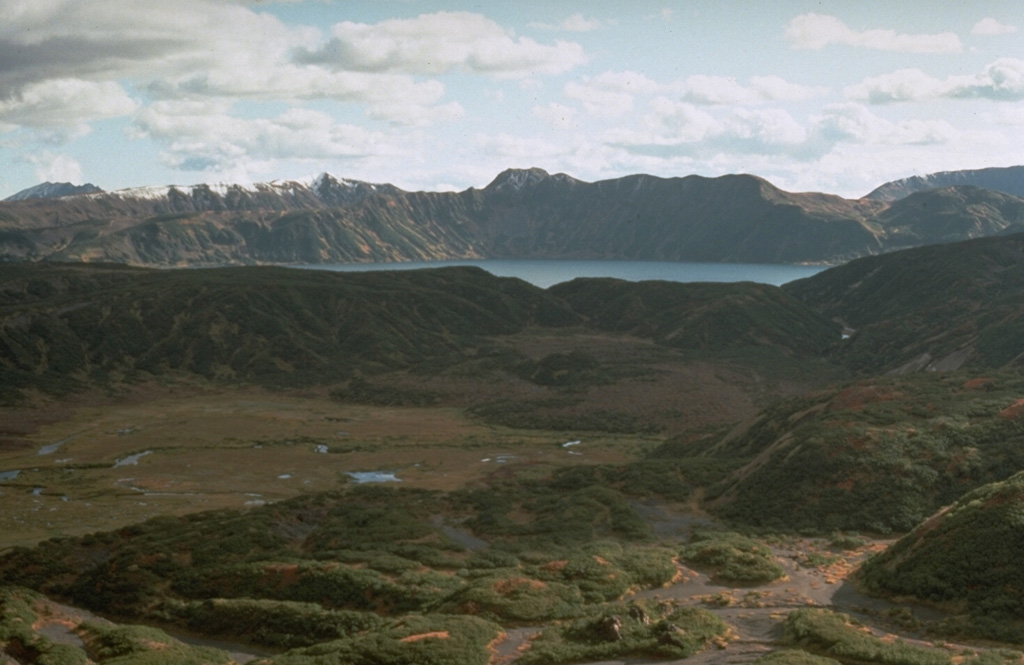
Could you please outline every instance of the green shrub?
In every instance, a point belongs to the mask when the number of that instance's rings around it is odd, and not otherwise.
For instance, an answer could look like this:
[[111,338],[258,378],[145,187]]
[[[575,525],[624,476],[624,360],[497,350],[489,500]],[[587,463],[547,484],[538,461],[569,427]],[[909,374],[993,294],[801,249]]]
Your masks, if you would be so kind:
[[680,608],[643,601],[628,604],[607,606],[582,618],[556,626],[546,628],[530,647],[516,662],[520,665],[555,665],[563,663],[631,658],[679,659],[689,657],[705,649],[711,642],[723,640],[729,631],[727,624],[712,613],[699,608]]
[[859,625],[847,615],[817,608],[803,608],[790,613],[784,625],[784,643],[803,648],[819,655],[833,657],[844,662],[881,663],[888,665],[952,665],[953,661],[949,653],[938,649],[910,644],[901,640],[884,641],[862,630]]
[[190,630],[211,635],[223,635],[266,646],[292,648],[340,638],[377,627],[383,622],[375,613],[340,610],[326,610],[317,604],[283,601],[221,598],[189,603],[178,612]]
[[420,616],[412,615],[395,620],[374,630],[351,637],[286,652],[270,660],[253,662],[253,665],[411,665],[488,665],[492,656],[487,646],[501,634],[501,627],[477,617],[429,614]]
[[781,565],[776,562],[772,551],[767,545],[737,533],[708,531],[696,533],[689,544],[681,552],[682,559],[691,565],[710,568],[713,577],[724,582],[743,584],[753,584],[769,582],[784,576],[785,572]]
[[80,625],[78,631],[86,645],[86,649],[92,659],[108,665],[228,665],[233,661],[227,652],[217,649],[187,645],[169,636],[159,629],[141,626],[113,626],[96,622],[88,622]]

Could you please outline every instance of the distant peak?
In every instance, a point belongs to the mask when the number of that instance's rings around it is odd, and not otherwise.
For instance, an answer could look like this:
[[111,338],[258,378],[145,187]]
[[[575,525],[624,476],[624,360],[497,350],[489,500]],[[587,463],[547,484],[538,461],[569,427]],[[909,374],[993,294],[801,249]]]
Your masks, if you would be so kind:
[[5,199],[5,201],[15,201],[31,199],[41,199],[97,193],[104,191],[93,184],[75,185],[69,182],[57,183],[47,181],[38,185],[25,189]]
[[550,174],[541,168],[534,167],[527,169],[507,169],[499,174],[486,188],[487,190],[498,191],[520,191],[523,187],[534,185],[551,177]]

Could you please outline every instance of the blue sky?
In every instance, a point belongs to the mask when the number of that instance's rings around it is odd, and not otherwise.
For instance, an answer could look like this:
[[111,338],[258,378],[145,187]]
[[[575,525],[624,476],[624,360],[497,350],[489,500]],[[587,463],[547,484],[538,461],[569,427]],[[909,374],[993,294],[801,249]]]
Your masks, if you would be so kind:
[[306,177],[322,172],[421,191],[482,187],[504,168],[536,166],[591,181],[643,172],[663,176],[755,173],[790,191],[826,191],[856,198],[889,179],[934,171],[1024,164],[1024,4],[1015,0],[842,2],[788,1],[594,1],[440,2],[432,0],[0,0],[0,199],[44,180],[93,183],[105,189],[204,182],[250,182]]

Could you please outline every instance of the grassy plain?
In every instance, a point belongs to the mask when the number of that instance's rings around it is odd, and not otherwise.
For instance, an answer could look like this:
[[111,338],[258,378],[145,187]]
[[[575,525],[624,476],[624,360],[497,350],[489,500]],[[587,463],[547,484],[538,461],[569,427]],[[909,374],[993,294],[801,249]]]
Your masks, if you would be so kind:
[[[17,477],[0,482],[0,531],[4,534],[2,546],[22,545],[59,535],[75,535],[111,529],[159,515],[177,515],[209,509],[245,507],[339,487],[353,481],[348,472],[393,471],[403,487],[449,490],[480,482],[492,474],[541,474],[564,465],[618,464],[641,456],[659,444],[660,439],[642,436],[587,433],[576,446],[562,447],[569,440],[564,433],[494,426],[470,418],[454,407],[409,407],[342,404],[322,391],[276,392],[253,388],[225,389],[177,388],[152,389],[125,402],[108,403],[83,399],[66,404],[62,415],[53,414],[0,451],[0,473],[18,471]],[[13,419],[27,427],[36,412],[8,409]],[[66,442],[48,455],[39,452],[61,441]],[[144,453],[132,464],[123,461]]]

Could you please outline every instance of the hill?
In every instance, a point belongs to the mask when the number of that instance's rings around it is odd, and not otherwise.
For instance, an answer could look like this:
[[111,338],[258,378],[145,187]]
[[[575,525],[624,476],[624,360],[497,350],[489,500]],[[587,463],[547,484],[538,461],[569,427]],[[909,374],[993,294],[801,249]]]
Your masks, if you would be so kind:
[[955,189],[937,195],[927,191],[909,203],[890,204],[866,199],[852,200],[821,193],[790,193],[752,175],[665,178],[637,175],[591,183],[537,169],[505,171],[485,188],[453,192],[406,192],[395,187],[341,179],[325,174],[309,182],[279,181],[248,186],[215,184],[142,188],[59,198],[0,202],[0,260],[99,261],[153,266],[350,263],[467,258],[558,258],[772,263],[839,262],[909,246],[945,242],[1024,228],[1024,201],[988,190]]
[[1001,192],[1024,198],[1024,166],[938,172],[922,176],[914,176],[886,183],[866,195],[866,199],[888,202],[898,200],[916,192],[945,187],[967,185]]
[[0,368],[6,389],[33,387],[69,391],[89,385],[137,377],[180,374],[227,381],[312,384],[350,375],[356,368],[399,368],[463,353],[483,336],[513,333],[528,325],[569,325],[579,320],[565,304],[520,280],[494,277],[478,268],[454,268],[426,271],[344,274],[276,268],[216,269],[197,271],[151,271],[117,266],[17,265],[0,265]]
[[[465,362],[490,362],[493,370],[536,378],[557,371],[564,381],[597,381],[606,360],[598,353],[562,340],[558,351],[530,358],[502,339],[517,334],[574,327],[591,335],[609,327],[584,307],[579,311],[557,291],[546,291],[517,279],[495,277],[478,268],[461,267],[411,271],[348,273],[267,267],[250,267],[170,271],[103,265],[37,263],[0,265],[0,376],[8,399],[28,388],[65,392],[159,376],[190,376],[213,381],[286,385],[337,384],[361,373],[429,368],[434,372]],[[751,346],[804,360],[838,340],[839,329],[777,288],[756,284],[722,285],[581,281],[576,286],[607,302],[630,290],[640,299],[672,299],[675,307],[663,312],[636,312],[636,330],[615,330],[616,334],[655,340],[660,346],[710,353]],[[687,328],[729,332],[736,337],[697,338],[677,335]],[[740,302],[750,308],[737,320]],[[569,369],[579,360],[579,377]]]
[[764,284],[738,283],[683,284],[668,282],[630,282],[611,279],[577,279],[551,287],[549,291],[566,302],[593,327],[603,330],[654,339],[659,343],[681,349],[715,351],[748,347],[772,348],[790,355],[801,355],[821,353],[835,346],[841,334],[835,324],[815,314],[782,290]]
[[836,359],[854,369],[868,373],[971,368],[982,370],[1019,366],[1024,354],[1024,236],[1018,234],[914,249],[880,256],[866,257],[786,285],[783,289],[822,315],[846,325],[850,337],[836,350]]
[[959,616],[959,621],[949,623],[967,634],[1017,642],[1024,636],[1024,569],[1020,565],[1020,552],[1024,544],[1021,516],[1024,512],[1024,471],[1002,481],[979,487],[938,512],[886,550],[865,564],[860,573],[861,582],[872,591],[938,605]]
[[732,461],[736,469],[707,491],[707,508],[719,516],[752,526],[776,530],[858,530],[876,533],[903,532],[914,527],[934,511],[982,484],[1003,479],[1024,466],[1024,421],[1020,404],[1024,383],[1017,373],[976,378],[957,373],[928,374],[866,380],[778,403],[736,427],[725,436],[699,447],[684,440],[664,446],[653,457],[667,459],[686,457]]

